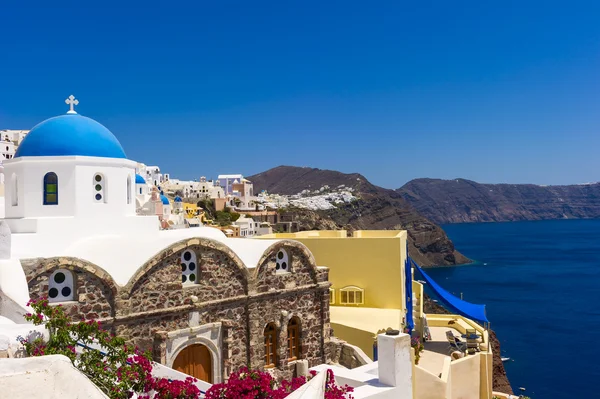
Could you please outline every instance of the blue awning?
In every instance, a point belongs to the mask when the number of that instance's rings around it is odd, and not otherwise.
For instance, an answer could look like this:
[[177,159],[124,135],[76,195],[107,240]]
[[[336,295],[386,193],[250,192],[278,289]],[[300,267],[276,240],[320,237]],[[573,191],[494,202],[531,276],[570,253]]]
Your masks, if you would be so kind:
[[485,305],[475,304],[465,301],[451,294],[439,285],[429,276],[411,259],[412,262],[423,277],[423,278],[445,307],[449,310],[478,322],[489,322],[486,315],[485,309]]

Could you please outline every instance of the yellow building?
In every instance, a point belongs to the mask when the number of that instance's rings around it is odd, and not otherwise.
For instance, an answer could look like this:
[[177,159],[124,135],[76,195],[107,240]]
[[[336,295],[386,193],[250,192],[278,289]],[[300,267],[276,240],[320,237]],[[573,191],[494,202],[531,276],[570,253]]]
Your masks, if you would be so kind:
[[197,204],[183,202],[183,207],[185,211],[185,217],[188,218],[195,218],[199,216],[199,213],[203,211],[203,210],[196,205]]
[[[359,348],[359,357],[374,357],[374,344],[377,334],[390,329],[403,330],[408,318],[412,316],[417,335],[421,336],[427,331],[431,336],[420,356],[419,364],[413,366],[414,399],[448,399],[469,398],[492,399],[492,352],[488,339],[488,332],[480,325],[465,317],[457,315],[424,315],[423,310],[423,285],[411,278],[412,295],[407,298],[405,266],[407,231],[356,231],[349,237],[346,231],[336,231],[307,231],[295,233],[280,233],[261,236],[257,239],[291,239],[299,241],[309,248],[319,266],[329,267],[329,279],[332,284],[330,294],[330,318],[334,335]],[[458,337],[474,330],[479,337],[477,350],[473,353],[466,352],[449,356],[448,331]],[[407,300],[412,303],[412,315],[407,314]]]
[[260,236],[260,238],[285,238],[300,241],[309,248],[320,266],[326,266],[330,269],[329,278],[332,285],[330,290],[331,318],[332,327],[336,336],[361,348],[369,357],[373,358],[373,345],[377,333],[389,329],[402,329],[406,323],[406,305],[404,264],[406,259],[406,249],[407,231],[355,231],[350,238],[344,230],[339,231],[307,231],[295,233],[282,233]]

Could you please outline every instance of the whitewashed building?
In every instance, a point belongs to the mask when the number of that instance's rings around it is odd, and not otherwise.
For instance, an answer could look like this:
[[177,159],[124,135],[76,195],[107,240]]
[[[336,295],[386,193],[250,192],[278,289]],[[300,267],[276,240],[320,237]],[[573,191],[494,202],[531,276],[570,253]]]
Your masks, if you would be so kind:
[[259,223],[254,221],[253,219],[243,215],[237,219],[233,224],[239,227],[240,231],[240,237],[247,238],[253,237],[257,235],[259,226]]
[[[137,173],[138,163],[128,159],[119,141],[104,125],[74,112],[76,100],[70,97],[68,114],[45,120],[32,129],[20,145],[13,159],[6,160],[4,166],[7,178],[5,216],[0,222],[0,342],[9,342],[10,347],[17,345],[16,336],[35,330],[22,319],[29,299],[47,297],[52,304],[61,304],[73,320],[96,319],[116,334],[155,354],[155,361],[211,383],[221,382],[234,370],[242,367],[267,368],[278,377],[289,378],[296,372],[297,363],[315,366],[328,361],[325,348],[330,339],[328,274],[326,268],[317,266],[311,253],[304,245],[292,240],[249,240],[227,237],[219,229],[207,227],[163,229],[161,223],[181,214],[179,205],[159,193],[155,185],[148,195],[148,183],[143,174]],[[276,267],[278,257],[289,259],[290,267],[283,271]],[[204,364],[200,372],[190,360]],[[146,175],[159,181],[158,172]]]

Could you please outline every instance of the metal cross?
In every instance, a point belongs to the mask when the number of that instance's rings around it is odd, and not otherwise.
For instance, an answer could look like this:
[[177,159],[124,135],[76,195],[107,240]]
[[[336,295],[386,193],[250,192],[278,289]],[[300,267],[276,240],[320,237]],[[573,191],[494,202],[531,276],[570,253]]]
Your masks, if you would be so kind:
[[70,95],[65,101],[66,104],[70,106],[70,110],[66,113],[69,114],[76,114],[76,111],[74,110],[74,106],[79,104],[79,101],[72,95]]

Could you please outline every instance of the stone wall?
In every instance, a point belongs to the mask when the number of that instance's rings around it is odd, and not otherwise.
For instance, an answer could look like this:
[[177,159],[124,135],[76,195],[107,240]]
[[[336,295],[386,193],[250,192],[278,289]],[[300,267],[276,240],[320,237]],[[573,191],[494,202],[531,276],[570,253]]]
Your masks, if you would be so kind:
[[328,358],[330,363],[342,366],[351,369],[359,367],[372,362],[360,349],[342,340],[332,337],[328,343],[326,349],[329,353]]
[[[211,323],[222,323],[221,367],[223,380],[233,371],[243,366],[264,369],[264,328],[270,322],[278,326],[278,360],[273,375],[288,378],[294,374],[294,362],[288,362],[287,323],[293,316],[300,319],[300,359],[306,359],[310,366],[327,362],[325,346],[330,334],[327,268],[317,268],[313,257],[303,244],[291,241],[279,242],[267,251],[255,269],[248,269],[229,248],[214,240],[197,238],[174,244],[143,265],[125,287],[116,286],[108,274],[98,267],[81,260],[69,258],[31,259],[22,262],[33,298],[47,296],[49,276],[59,267],[74,271],[77,290],[77,300],[63,304],[73,319],[100,319],[106,327],[144,350],[152,351],[155,360],[165,363],[169,342],[168,333]],[[194,284],[183,284],[181,259],[185,251],[193,251],[197,265],[197,278]],[[276,273],[275,256],[282,246],[289,255],[291,273]]]
[[279,249],[285,245],[279,244],[273,248],[272,254],[265,259],[259,266],[255,275],[256,286],[255,291],[259,293],[273,291],[273,289],[287,289],[313,284],[317,282],[317,271],[314,265],[314,259],[305,247],[299,248],[286,246],[285,249],[288,254],[291,268],[291,273],[281,274],[276,274],[276,255]]
[[49,280],[53,272],[59,269],[65,269],[72,272],[74,280],[74,301],[61,303],[67,313],[74,320],[87,320],[112,318],[115,314],[115,294],[117,288],[112,279],[105,271],[83,260],[73,258],[59,257],[61,258],[31,259],[21,261],[29,286],[30,296],[33,300],[48,296],[48,290]]

